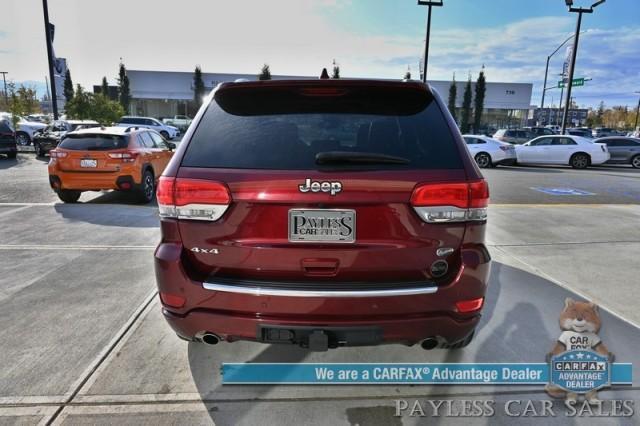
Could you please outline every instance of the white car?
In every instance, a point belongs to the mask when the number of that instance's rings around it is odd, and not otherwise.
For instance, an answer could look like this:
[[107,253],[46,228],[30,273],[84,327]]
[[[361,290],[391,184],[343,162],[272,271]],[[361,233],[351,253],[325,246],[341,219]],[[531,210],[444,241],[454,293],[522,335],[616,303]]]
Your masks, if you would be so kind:
[[553,136],[542,136],[534,139],[522,145],[516,146],[516,150],[517,160],[519,164],[565,164],[577,169],[584,169],[591,165],[596,165],[604,163],[610,159],[610,154],[606,145],[607,144],[595,143],[588,139],[579,136],[569,135],[557,135]]
[[162,135],[165,139],[170,140],[175,138],[180,135],[179,128],[165,124],[154,118],[150,117],[143,117],[125,116],[120,119],[116,126],[121,127],[136,127],[153,129]]
[[480,168],[494,167],[498,165],[509,165],[516,163],[516,153],[514,145],[500,141],[484,135],[463,135],[467,147],[470,153]]
[[[16,133],[15,139],[17,144],[25,146],[31,144],[33,137],[35,133],[42,130],[47,127],[47,124],[28,120],[23,117],[18,117]],[[9,113],[0,113],[0,118],[4,118],[12,123],[12,115]]]

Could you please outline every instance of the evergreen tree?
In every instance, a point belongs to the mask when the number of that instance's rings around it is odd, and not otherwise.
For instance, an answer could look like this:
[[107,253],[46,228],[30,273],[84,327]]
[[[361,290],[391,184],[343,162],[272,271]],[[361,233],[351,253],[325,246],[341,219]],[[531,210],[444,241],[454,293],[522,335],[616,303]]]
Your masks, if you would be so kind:
[[193,80],[194,102],[199,108],[202,104],[204,95],[205,95],[205,86],[204,82],[202,78],[202,72],[200,66],[196,66],[194,73]]
[[457,91],[457,87],[455,78],[455,74],[454,72],[452,82],[449,88],[448,105],[448,109],[451,114],[456,122],[457,120],[456,115],[456,105]]
[[74,91],[73,84],[71,77],[70,71],[71,70],[67,69],[65,75],[63,90],[63,93],[66,101],[68,101],[72,99],[74,95]]
[[461,123],[460,127],[462,134],[469,133],[470,129],[471,107],[472,99],[471,78],[470,74],[468,80],[465,86],[465,91],[464,91],[462,108]]
[[108,84],[106,76],[104,76],[102,80],[101,89],[101,94],[106,97],[109,97],[109,91]]
[[129,110],[129,106],[131,98],[129,84],[129,80],[126,74],[126,69],[123,63],[121,61],[119,68],[119,76],[118,80],[119,92],[119,101],[126,114]]
[[332,75],[331,78],[338,79],[340,78],[340,67],[339,67],[334,58],[333,63]]
[[474,109],[473,131],[477,134],[479,134],[480,130],[482,115],[484,107],[484,102],[486,91],[486,82],[484,72],[484,64],[478,77],[475,88]]
[[261,72],[258,76],[258,79],[261,80],[271,80],[271,75],[270,68],[268,64],[264,64],[261,70]]

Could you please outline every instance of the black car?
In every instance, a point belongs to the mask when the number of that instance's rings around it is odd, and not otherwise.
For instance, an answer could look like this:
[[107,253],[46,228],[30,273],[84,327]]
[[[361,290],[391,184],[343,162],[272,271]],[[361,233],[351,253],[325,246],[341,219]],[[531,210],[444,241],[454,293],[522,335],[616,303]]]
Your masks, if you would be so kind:
[[37,157],[42,157],[57,146],[66,133],[83,128],[97,127],[101,125],[95,121],[89,120],[61,120],[52,123],[40,132],[36,133],[33,138],[33,146]]
[[15,137],[15,132],[11,125],[11,123],[5,120],[0,120],[0,154],[6,154],[10,159],[16,158],[17,154],[17,147]]

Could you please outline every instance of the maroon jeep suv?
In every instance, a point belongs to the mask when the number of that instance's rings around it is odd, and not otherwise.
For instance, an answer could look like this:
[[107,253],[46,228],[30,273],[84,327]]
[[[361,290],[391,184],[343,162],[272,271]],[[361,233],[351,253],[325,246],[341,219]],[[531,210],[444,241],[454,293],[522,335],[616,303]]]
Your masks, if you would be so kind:
[[458,129],[439,96],[429,86],[415,81],[315,80],[237,82],[220,84],[208,97],[162,176],[157,189],[162,237],[154,256],[157,281],[164,316],[180,338],[214,344],[223,341],[249,340],[267,343],[289,343],[320,351],[341,346],[375,345],[384,343],[421,344],[424,349],[464,347],[471,341],[483,307],[491,259],[484,243],[489,194],[487,183],[470,157]]

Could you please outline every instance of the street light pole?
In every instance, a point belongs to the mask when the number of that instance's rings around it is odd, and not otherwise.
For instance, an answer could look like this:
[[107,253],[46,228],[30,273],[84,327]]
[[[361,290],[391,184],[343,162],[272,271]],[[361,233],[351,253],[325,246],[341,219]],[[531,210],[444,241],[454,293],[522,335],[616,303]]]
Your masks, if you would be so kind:
[[58,112],[56,91],[54,74],[53,63],[53,56],[51,36],[50,25],[49,20],[47,0],[42,0],[43,6],[43,10],[45,30],[47,49],[48,60],[49,76],[51,83],[51,96],[53,115],[54,120],[58,120]]
[[422,79],[425,84],[427,80],[427,72],[429,49],[430,34],[431,22],[431,17],[432,7],[436,6],[437,7],[443,6],[443,0],[436,1],[432,0],[418,0],[417,5],[424,5],[428,6],[427,23],[426,35],[425,44],[425,48],[423,64],[423,72]]
[[551,57],[552,57],[570,40],[576,35],[572,34],[563,41],[551,54],[547,56],[546,63],[545,76],[544,80],[542,97],[541,102],[541,108],[544,108],[546,90],[550,90],[547,87],[547,83],[549,64]]
[[569,7],[569,12],[578,13],[578,17],[573,44],[572,57],[569,66],[569,75],[567,85],[567,91],[562,121],[561,134],[565,134],[570,105],[571,94],[575,68],[581,23],[583,13],[593,13],[593,9],[606,1],[607,0],[599,0],[592,4],[590,8],[576,8],[572,7],[573,3],[573,0],[565,0],[566,5]]

